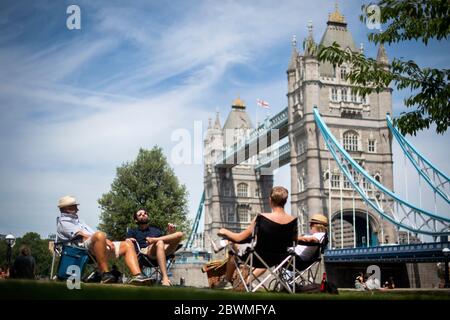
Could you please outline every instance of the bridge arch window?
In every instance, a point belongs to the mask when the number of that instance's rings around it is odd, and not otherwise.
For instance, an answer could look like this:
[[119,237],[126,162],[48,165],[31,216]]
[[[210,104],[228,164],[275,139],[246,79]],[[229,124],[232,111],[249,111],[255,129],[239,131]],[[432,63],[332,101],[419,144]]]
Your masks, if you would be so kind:
[[304,177],[299,177],[297,181],[298,183],[298,192],[304,192],[305,190],[305,184]]
[[361,102],[362,104],[366,104],[366,102],[367,100],[365,95],[361,96]]
[[368,152],[373,153],[377,152],[376,151],[376,140],[372,139],[369,139],[368,142]]
[[230,222],[235,222],[236,218],[235,213],[233,209],[234,208],[228,207],[226,207],[226,213],[227,221]]
[[298,155],[300,155],[304,154],[306,150],[305,149],[305,145],[303,141],[298,141],[297,144],[297,151]]
[[347,91],[348,90],[344,88],[344,89],[341,90],[341,100],[344,101],[348,101]]
[[331,179],[331,187],[334,188],[340,188],[340,175],[338,174],[332,174]]
[[355,102],[353,103],[357,102],[357,97],[356,90],[351,90],[351,102]]
[[336,88],[332,88],[331,91],[331,100],[334,101],[338,101],[338,90]]
[[240,183],[237,185],[237,189],[238,197],[248,197],[248,185],[245,183]]
[[247,205],[238,205],[237,210],[239,222],[244,223],[250,222],[250,220],[249,209]]
[[342,66],[340,70],[340,76],[341,80],[345,80],[345,79],[347,75],[347,68],[344,66]]
[[377,182],[381,183],[381,175],[378,173],[376,173],[374,177]]
[[359,137],[357,132],[352,130],[348,130],[350,131],[346,131],[343,136],[343,143],[344,149],[346,149],[348,151],[358,151],[359,149],[358,143]]
[[229,185],[225,185],[224,187],[224,191],[222,192],[224,192],[224,196],[231,196],[231,189]]

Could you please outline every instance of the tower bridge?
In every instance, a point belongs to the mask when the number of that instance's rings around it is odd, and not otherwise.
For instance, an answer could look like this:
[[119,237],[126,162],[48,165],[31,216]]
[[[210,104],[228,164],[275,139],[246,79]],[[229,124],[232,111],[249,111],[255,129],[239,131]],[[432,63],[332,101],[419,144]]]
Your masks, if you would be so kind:
[[[269,211],[268,197],[273,184],[273,169],[289,164],[291,179],[291,214],[298,217],[300,233],[307,233],[309,216],[320,212],[329,217],[329,247],[325,255],[326,271],[338,278],[337,283],[345,286],[354,279],[350,271],[355,273],[369,263],[378,263],[400,277],[403,271],[413,279],[416,268],[411,268],[410,263],[444,261],[441,248],[449,248],[450,220],[448,213],[429,212],[411,204],[393,192],[393,164],[392,143],[394,139],[400,144],[401,149],[436,196],[449,204],[450,179],[415,149],[395,128],[389,116],[392,112],[392,89],[388,87],[364,96],[358,95],[354,86],[345,79],[350,69],[349,65],[334,66],[329,63],[320,63],[312,48],[316,43],[310,23],[304,53],[299,51],[294,37],[291,56],[287,70],[287,107],[254,128],[247,113],[244,101],[239,98],[233,101],[230,112],[223,127],[218,112],[213,125],[210,119],[204,143],[204,190],[193,228],[186,245],[191,246],[204,206],[204,243],[207,248],[211,241],[217,241],[217,231],[223,227],[236,231],[243,230],[257,213]],[[357,53],[363,50],[356,47],[344,18],[337,9],[329,16],[326,29],[319,43],[326,46],[336,42],[344,49]],[[394,244],[419,242],[419,235],[429,235],[441,246],[412,245],[395,248]],[[381,43],[376,58],[379,64],[387,68],[389,61],[385,48]],[[405,286],[418,285],[407,277],[402,276]],[[341,271],[347,267],[346,275]],[[347,266],[353,262],[353,269]]]

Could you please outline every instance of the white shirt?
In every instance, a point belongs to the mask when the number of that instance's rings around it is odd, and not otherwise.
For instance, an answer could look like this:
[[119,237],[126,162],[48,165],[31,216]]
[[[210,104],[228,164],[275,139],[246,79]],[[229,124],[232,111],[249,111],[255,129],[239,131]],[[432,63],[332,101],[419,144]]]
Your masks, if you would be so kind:
[[[312,260],[315,254],[319,248],[317,245],[309,246],[302,245],[298,245],[294,248],[296,253],[302,260],[307,261]],[[313,237],[317,239],[321,244],[325,236],[325,232],[316,232],[311,235],[307,235],[307,237]]]
[[69,240],[74,237],[77,232],[81,231],[89,235],[91,235],[96,232],[83,221],[79,219],[77,215],[68,214],[66,213],[62,213],[58,220],[57,231],[57,236],[59,240],[65,241]]
[[374,277],[371,277],[365,282],[367,289],[371,290],[380,289],[380,283],[379,279]]

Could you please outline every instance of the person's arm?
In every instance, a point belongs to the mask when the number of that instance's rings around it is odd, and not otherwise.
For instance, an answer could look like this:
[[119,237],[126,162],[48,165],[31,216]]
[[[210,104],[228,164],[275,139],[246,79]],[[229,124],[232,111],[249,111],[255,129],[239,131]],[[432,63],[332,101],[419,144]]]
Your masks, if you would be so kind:
[[224,228],[221,228],[218,233],[219,236],[224,237],[233,242],[237,243],[242,241],[250,237],[251,236],[254,229],[255,225],[256,218],[254,218],[248,227],[243,231],[239,233],[236,233]]
[[[158,234],[154,237],[147,237],[146,239],[148,244],[150,245],[155,243],[159,241],[162,241],[167,244],[168,243],[172,242],[180,237],[180,234],[176,232],[174,228],[175,226],[171,224],[169,224],[168,227],[168,231],[174,232],[169,234],[163,235],[162,231],[158,228]],[[169,225],[172,225],[172,227],[169,227]]]
[[320,242],[316,237],[312,236],[299,236],[297,240],[303,242],[318,243]]
[[91,236],[86,233],[84,233],[78,225],[74,223],[70,220],[67,220],[63,218],[61,218],[58,224],[57,230],[60,237],[62,237],[62,240],[70,240],[76,236],[77,235],[78,235],[82,236],[83,240],[85,240]]
[[157,242],[157,241],[161,241],[160,240],[166,243],[178,238],[178,235],[175,233],[174,233],[166,235],[157,237],[147,237],[146,239],[149,245],[150,245]]

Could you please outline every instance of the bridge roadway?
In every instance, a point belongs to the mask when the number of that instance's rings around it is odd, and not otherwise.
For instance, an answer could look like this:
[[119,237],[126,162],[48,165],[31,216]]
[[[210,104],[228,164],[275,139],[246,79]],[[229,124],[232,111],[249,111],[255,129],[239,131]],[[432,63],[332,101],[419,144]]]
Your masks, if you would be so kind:
[[396,245],[388,245],[372,247],[358,248],[334,249],[326,250],[324,254],[324,262],[327,263],[359,263],[357,262],[368,263],[392,262],[399,263],[436,262],[443,262],[450,260],[450,256],[445,256],[443,249],[446,248],[450,248],[450,242],[436,242],[434,243],[428,243]]

